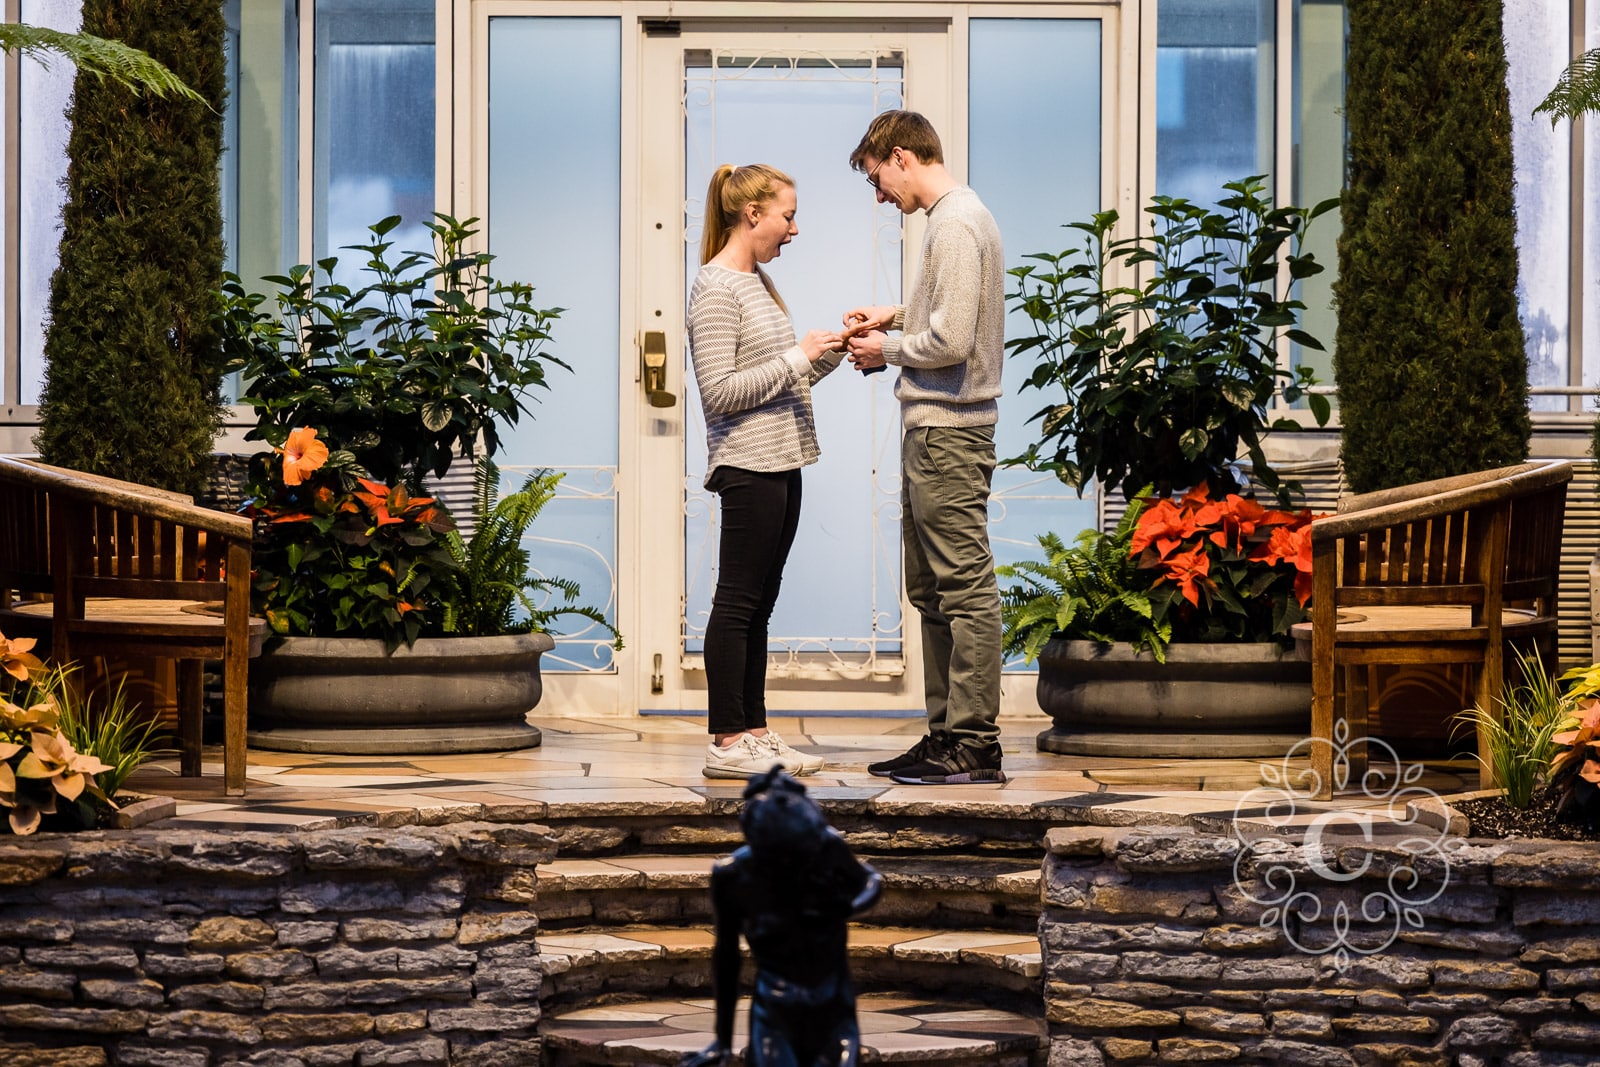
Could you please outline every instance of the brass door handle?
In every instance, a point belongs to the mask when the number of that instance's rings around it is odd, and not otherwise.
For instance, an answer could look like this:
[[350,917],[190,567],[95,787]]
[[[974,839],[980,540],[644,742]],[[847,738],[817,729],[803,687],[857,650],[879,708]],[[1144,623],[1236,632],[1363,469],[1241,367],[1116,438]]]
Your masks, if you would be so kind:
[[666,389],[666,369],[667,359],[666,336],[665,331],[644,331],[641,349],[641,380],[651,406],[664,408],[674,406],[677,397]]

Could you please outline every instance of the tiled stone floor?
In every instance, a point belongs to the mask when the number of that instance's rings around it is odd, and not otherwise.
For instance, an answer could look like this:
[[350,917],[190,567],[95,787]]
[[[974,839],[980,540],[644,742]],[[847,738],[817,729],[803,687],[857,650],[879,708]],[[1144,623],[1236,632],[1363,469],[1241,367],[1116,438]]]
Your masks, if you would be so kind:
[[[997,1009],[950,1010],[949,1006],[923,997],[864,994],[858,1000],[857,1019],[864,1043],[876,1050],[878,1062],[951,1062],[959,1056],[971,1063],[1003,1064],[1006,1053],[1036,1047],[1044,1034],[1044,1021]],[[543,1031],[544,1040],[559,1047],[565,1044],[599,1046],[627,1061],[671,1062],[677,1055],[705,1047],[715,1009],[709,998],[654,1001],[581,1009],[551,1020]],[[747,1039],[748,1000],[743,1000],[736,1014],[735,1045],[743,1048]]]
[[[483,816],[553,818],[597,811],[650,810],[692,815],[711,797],[738,796],[738,783],[704,779],[701,774],[706,736],[703,718],[664,716],[590,720],[533,716],[543,735],[542,747],[517,752],[416,758],[308,755],[250,750],[247,797],[223,796],[220,762],[207,761],[203,778],[179,778],[175,759],[146,766],[131,778],[127,788],[177,798],[177,816],[162,825],[270,830],[326,828],[343,824],[403,825]],[[1279,761],[1204,758],[1151,760],[1061,756],[1036,751],[1035,736],[1050,723],[1044,717],[1015,717],[1001,721],[1008,783],[1002,786],[901,786],[866,774],[865,764],[901,752],[923,733],[923,719],[801,716],[770,722],[791,744],[829,760],[823,772],[806,780],[815,795],[869,799],[874,812],[908,814],[1089,809],[1090,821],[1105,825],[1206,824],[1263,817],[1274,795],[1259,791],[1283,771]],[[1408,784],[1446,795],[1476,788],[1476,771],[1464,760],[1428,764],[1420,780]],[[1390,818],[1388,800],[1357,794],[1320,806],[1300,801],[1290,822],[1309,819],[1329,807],[1365,810]]]

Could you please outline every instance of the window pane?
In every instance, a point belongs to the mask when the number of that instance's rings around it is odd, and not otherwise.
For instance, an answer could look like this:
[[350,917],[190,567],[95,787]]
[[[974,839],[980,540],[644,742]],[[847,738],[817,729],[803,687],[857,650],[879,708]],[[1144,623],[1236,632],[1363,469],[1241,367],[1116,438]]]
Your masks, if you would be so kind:
[[[573,369],[550,368],[549,390],[534,390],[527,400],[530,414],[506,440],[500,463],[513,489],[532,468],[549,468],[566,473],[557,494],[536,520],[527,545],[540,574],[576,580],[582,591],[579,603],[600,607],[615,622],[617,475],[618,460],[621,82],[620,22],[613,18],[495,17],[489,22],[489,245],[497,278],[532,283],[534,306],[567,308],[554,324],[551,350]],[[557,648],[545,657],[546,670],[609,670],[615,667],[607,636],[576,618],[557,620]]]
[[[1296,8],[1294,112],[1292,132],[1295,158],[1293,203],[1309,208],[1340,193],[1347,147],[1343,107],[1346,50],[1345,9],[1342,0],[1302,0]],[[1332,286],[1337,274],[1337,240],[1341,225],[1337,209],[1316,220],[1302,248],[1326,268],[1323,273],[1299,283],[1296,295],[1308,305],[1302,315],[1302,326],[1326,347],[1322,351],[1291,343],[1292,366],[1309,365],[1324,384],[1332,384],[1336,315],[1332,300]]]
[[1156,188],[1159,193],[1210,205],[1221,195],[1223,182],[1257,174],[1273,175],[1275,26],[1273,0],[1157,0],[1157,99]]
[[[1524,329],[1531,385],[1564,386],[1569,384],[1570,135],[1567,121],[1552,129],[1548,116],[1531,114],[1564,70],[1569,43],[1568,0],[1523,0],[1506,4],[1503,19],[1513,133],[1519,312]],[[1530,407],[1535,411],[1566,411],[1569,399],[1559,396],[1532,397]]]
[[406,221],[388,236],[398,249],[429,248],[430,236],[423,227],[434,209],[435,137],[435,0],[318,0],[315,13],[316,48],[315,247],[317,257],[341,255],[341,277],[351,277],[359,268],[358,258],[338,249],[369,240],[367,225],[397,213]]
[[[1583,385],[1591,387],[1600,386],[1600,115],[1591,114],[1584,124],[1584,206],[1582,256],[1581,261],[1584,272],[1582,308],[1583,320]],[[1584,50],[1600,48],[1600,3],[1590,2],[1588,7]]]
[[[1008,268],[1025,264],[1027,253],[1056,253],[1078,244],[1079,231],[1062,228],[1068,223],[1086,220],[1103,207],[1101,187],[1101,21],[1089,19],[974,19],[970,25],[969,92],[970,182],[994,215],[1003,236]],[[1066,540],[1097,522],[1094,491],[1080,499],[1051,475],[1000,466],[994,474],[990,513],[991,541],[998,564],[1039,557],[1038,534],[1054,530]],[[1007,359],[996,439],[997,457],[1003,459],[1022,454],[1041,428],[1028,418],[1041,408],[1065,399],[1058,387],[1045,391],[1021,388],[1033,368],[1027,359]],[[1025,316],[1008,315],[1008,336],[1032,332]]]
[[[50,278],[58,262],[61,233],[61,210],[67,197],[62,184],[67,168],[66,150],[69,130],[63,114],[70,103],[75,70],[71,63],[58,59],[50,61],[48,69],[32,59],[21,62],[19,87],[21,122],[19,142],[20,189],[20,221],[19,248],[21,404],[39,404],[44,378],[44,327],[48,312]],[[74,0],[24,0],[20,11],[22,22],[67,31],[77,31],[80,24],[80,5]]]

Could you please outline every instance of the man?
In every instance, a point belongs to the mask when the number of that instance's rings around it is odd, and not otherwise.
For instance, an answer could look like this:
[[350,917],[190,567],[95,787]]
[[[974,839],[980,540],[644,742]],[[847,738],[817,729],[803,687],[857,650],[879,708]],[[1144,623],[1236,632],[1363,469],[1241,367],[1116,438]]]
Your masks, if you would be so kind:
[[921,618],[928,734],[905,754],[868,767],[872,774],[906,784],[958,784],[1005,781],[997,723],[1000,689],[1001,609],[987,525],[1004,342],[1004,256],[998,227],[974,191],[953,180],[945,167],[939,137],[925,117],[907,110],[877,115],[850,157],[850,166],[866,175],[880,203],[894,203],[905,215],[924,210],[929,221],[919,270],[906,305],[858,308],[845,315],[851,361],[862,372],[893,364],[901,369],[894,391],[902,407],[902,536],[907,594]]

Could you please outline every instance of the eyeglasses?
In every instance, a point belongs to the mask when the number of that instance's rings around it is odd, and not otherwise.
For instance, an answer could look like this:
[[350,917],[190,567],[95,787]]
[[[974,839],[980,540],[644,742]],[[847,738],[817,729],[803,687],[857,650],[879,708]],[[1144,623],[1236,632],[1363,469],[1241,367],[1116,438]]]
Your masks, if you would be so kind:
[[892,148],[891,153],[880,159],[879,163],[872,168],[866,176],[867,183],[875,190],[881,190],[877,177],[877,173],[892,156],[894,151]]

